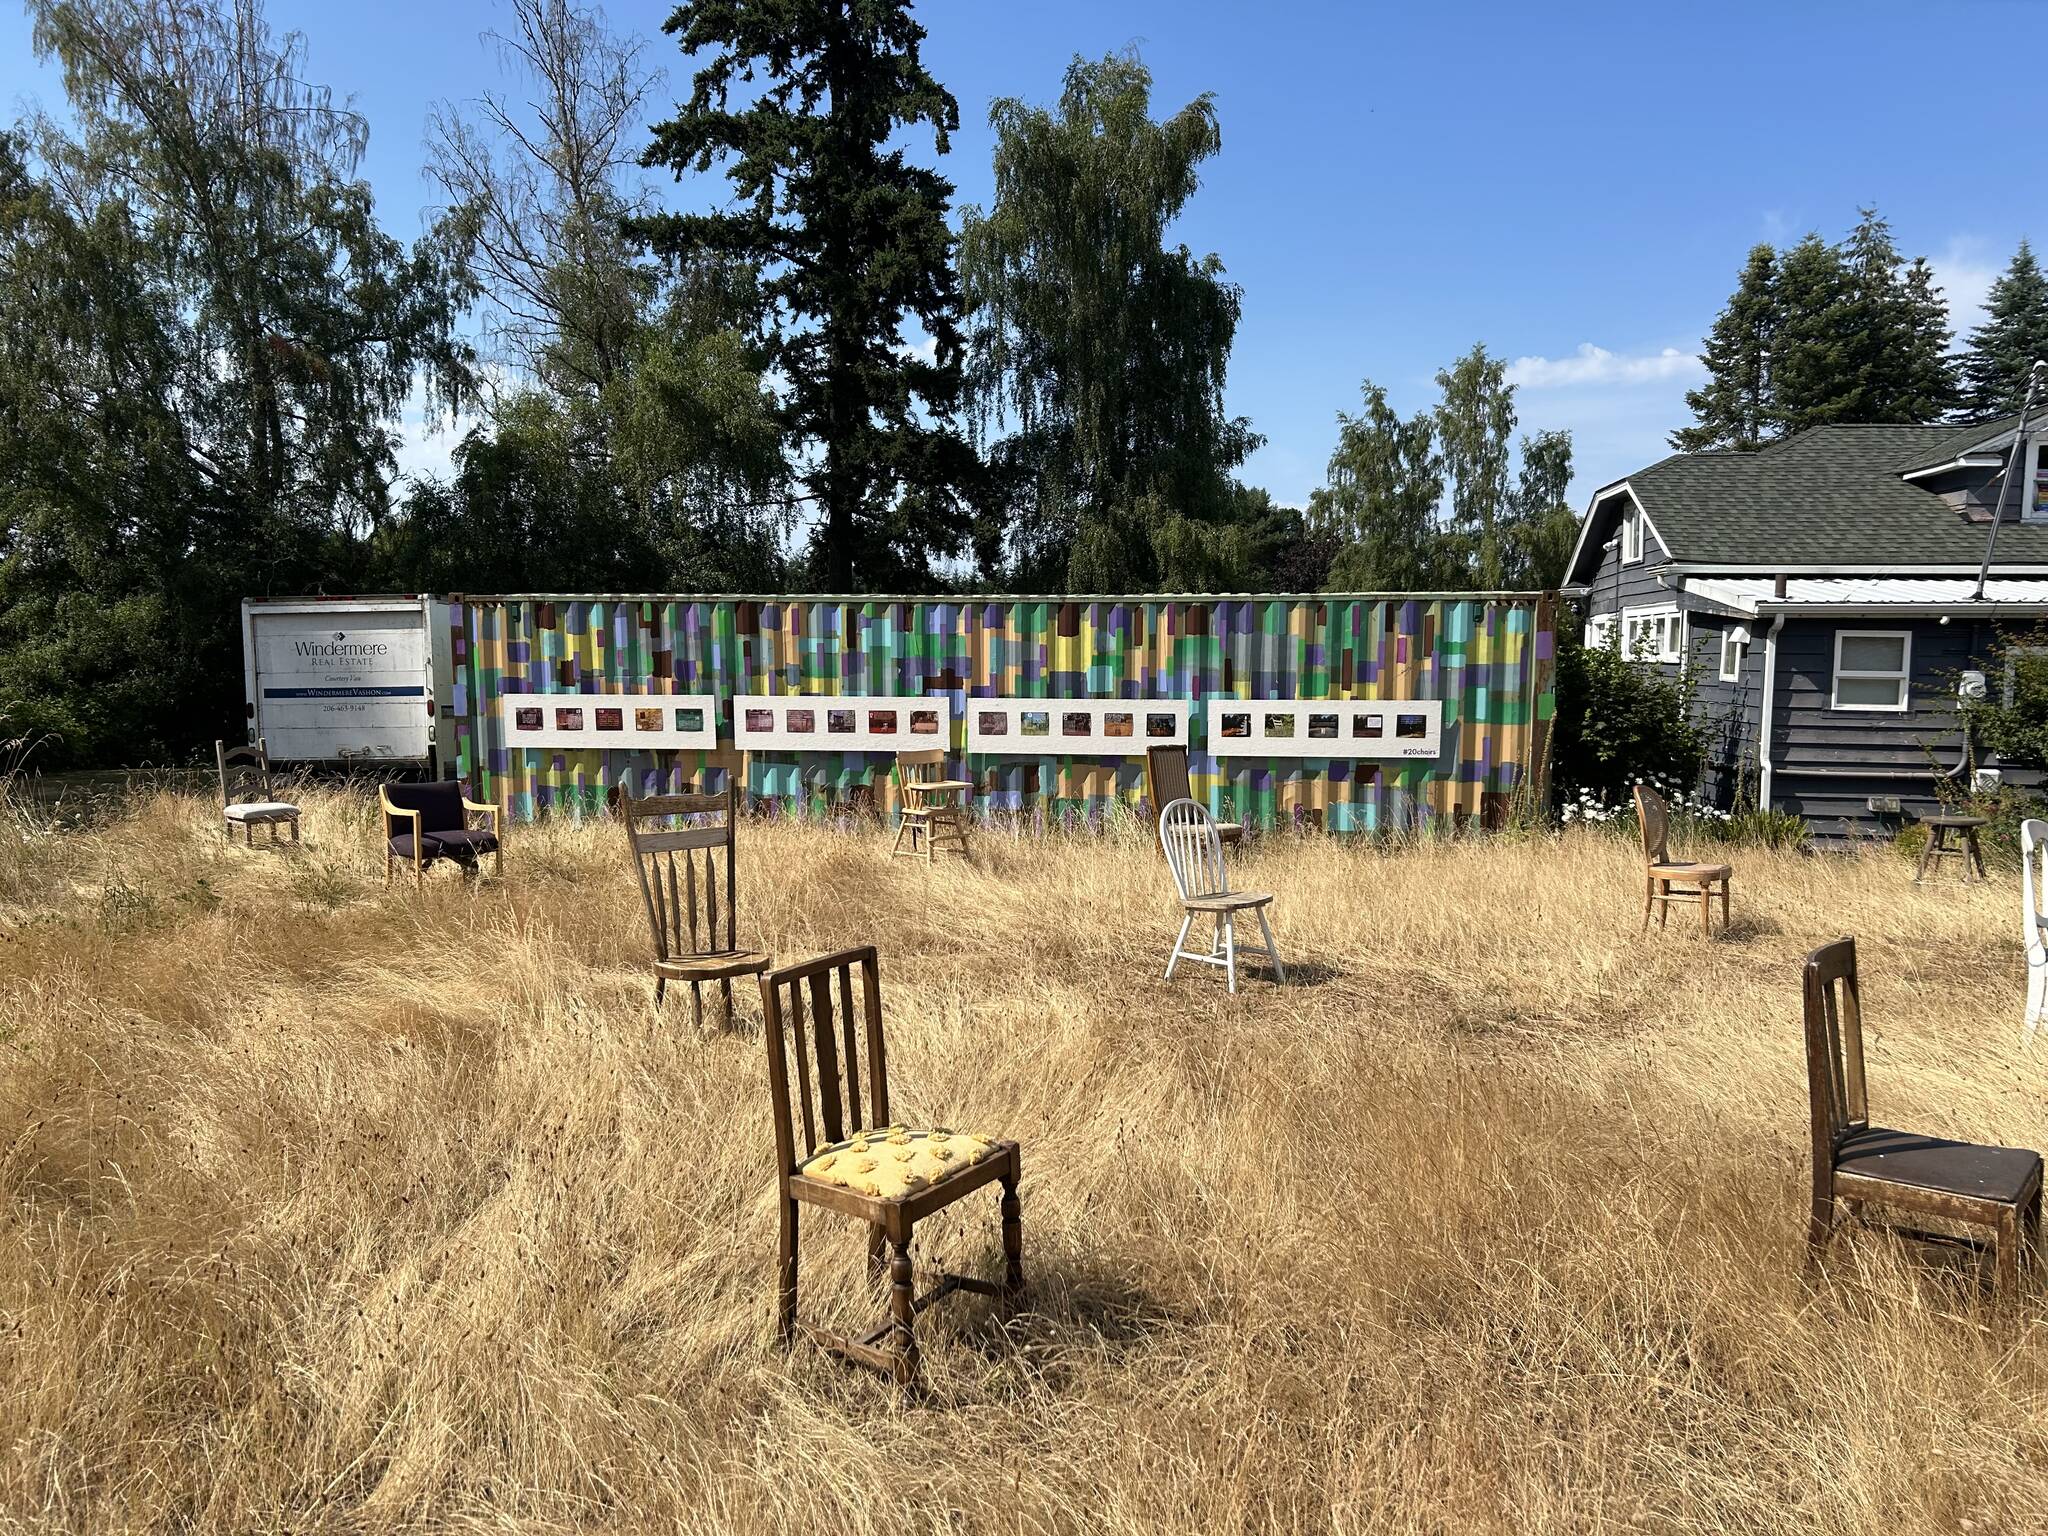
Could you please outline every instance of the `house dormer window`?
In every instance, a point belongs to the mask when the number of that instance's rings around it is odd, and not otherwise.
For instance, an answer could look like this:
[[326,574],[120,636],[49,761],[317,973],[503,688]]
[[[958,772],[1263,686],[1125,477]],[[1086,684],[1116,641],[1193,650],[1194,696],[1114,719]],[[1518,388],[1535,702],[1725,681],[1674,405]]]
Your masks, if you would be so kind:
[[2045,433],[2037,433],[2030,436],[2025,457],[2026,475],[2020,491],[2020,516],[2024,523],[2048,523],[2048,459],[2043,453]]
[[1623,563],[1639,563],[1643,557],[1643,520],[1639,509],[1631,503],[1624,508],[1621,521],[1621,558]]

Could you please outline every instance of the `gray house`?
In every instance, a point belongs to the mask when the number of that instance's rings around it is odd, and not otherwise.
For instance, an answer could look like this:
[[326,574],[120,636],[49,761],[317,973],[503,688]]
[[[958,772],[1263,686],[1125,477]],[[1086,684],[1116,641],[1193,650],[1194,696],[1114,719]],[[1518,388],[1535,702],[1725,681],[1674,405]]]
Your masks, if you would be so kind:
[[[1965,738],[1955,709],[1958,685],[2004,687],[1993,660],[1997,637],[2048,625],[2048,414],[2031,423],[2010,486],[2004,473],[2018,418],[1971,427],[1898,425],[1816,427],[1753,452],[1717,451],[1673,455],[1594,493],[1564,581],[1567,595],[1583,598],[1590,641],[1618,631],[1625,649],[1670,667],[1695,667],[1699,718],[1710,727],[1709,779],[1724,805],[1747,783],[1758,803],[1803,815],[1822,839],[1885,834],[1937,808],[1937,782],[1964,776]],[[1980,598],[1976,586],[1996,503],[2001,509],[1994,562]],[[2002,768],[2006,781],[2033,783],[2039,775]]]

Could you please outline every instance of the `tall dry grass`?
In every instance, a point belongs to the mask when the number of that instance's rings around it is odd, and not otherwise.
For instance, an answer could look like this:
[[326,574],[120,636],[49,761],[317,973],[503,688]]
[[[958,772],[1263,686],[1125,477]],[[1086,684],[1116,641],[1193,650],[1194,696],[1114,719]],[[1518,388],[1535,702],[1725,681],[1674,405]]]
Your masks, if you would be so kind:
[[[1246,857],[1242,876],[1277,892],[1276,930],[1301,984],[1252,983],[1233,1001],[1211,974],[1158,977],[1175,916],[1164,868],[1143,838],[979,840],[972,865],[892,863],[878,835],[749,823],[741,841],[743,934],[782,956],[879,943],[898,1115],[1011,1134],[1024,1142],[1027,1309],[1005,1330],[977,1298],[925,1314],[927,1398],[906,1407],[877,1378],[769,1339],[774,1221],[763,1056],[751,998],[735,1031],[691,1029],[686,998],[651,1017],[641,913],[615,828],[557,823],[514,833],[505,882],[385,891],[366,803],[312,792],[302,855],[228,849],[203,801],[161,793],[92,830],[9,843],[0,870],[0,1525],[31,1531],[1668,1531],[2016,1531],[2048,1529],[2048,1291],[2001,1319],[1965,1267],[1866,1233],[1842,1244],[1823,1285],[1801,1281],[1806,1109],[1796,970],[1808,947],[1847,931],[1861,942],[1877,1109],[1909,1126],[2041,1146],[2048,1051],[2023,1055],[2014,891],[1916,890],[1893,858],[1740,857],[1732,933],[1637,936],[1637,882],[1626,846],[1594,835],[1384,851],[1284,838]],[[879,1315],[853,1227],[814,1217],[806,1243],[805,1311],[848,1326]],[[919,1230],[923,1263],[996,1264],[994,1194]]]

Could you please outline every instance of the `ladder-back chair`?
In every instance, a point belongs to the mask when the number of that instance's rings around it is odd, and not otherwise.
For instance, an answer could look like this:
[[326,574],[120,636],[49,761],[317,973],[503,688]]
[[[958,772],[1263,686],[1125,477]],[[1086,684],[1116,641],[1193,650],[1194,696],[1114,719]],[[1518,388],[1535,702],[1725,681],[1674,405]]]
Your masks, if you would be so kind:
[[[728,1025],[732,1017],[732,978],[763,973],[774,963],[770,954],[737,948],[735,843],[736,793],[730,783],[723,794],[680,794],[637,798],[623,791],[619,802],[655,948],[655,1006],[661,1007],[669,979],[691,984],[695,1025],[702,1027],[702,984],[719,982]],[[653,826],[673,818],[689,818],[683,825]]]
[[[1007,1311],[1021,1287],[1020,1144],[941,1128],[915,1129],[892,1123],[876,949],[866,945],[783,967],[759,978],[775,1141],[780,1224],[777,1294],[777,1333],[787,1346],[800,1329],[816,1343],[909,1386],[917,1378],[919,1357],[913,1326],[916,1314],[951,1292],[963,1290],[997,1297]],[[820,1206],[869,1224],[869,1280],[879,1278],[888,1251],[889,1319],[857,1340],[798,1323],[799,1206]],[[946,1273],[924,1297],[915,1295],[910,1251],[915,1224],[992,1182],[998,1183],[1004,1269],[1000,1284]]]
[[2044,922],[2043,888],[2048,882],[2048,822],[2030,818],[2021,824],[2023,946],[2027,968],[2027,993],[2024,1036],[2030,1042],[2048,1009],[2048,922]]
[[898,828],[892,854],[922,856],[932,863],[942,841],[964,857],[968,855],[967,826],[970,816],[969,804],[974,786],[971,781],[913,777],[914,771],[929,769],[942,774],[946,756],[942,748],[897,753],[896,764],[901,802]]
[[300,809],[296,804],[275,799],[271,783],[266,740],[261,738],[252,746],[226,747],[224,741],[216,739],[216,752],[226,836],[230,841],[237,826],[243,830],[245,846],[253,846],[253,831],[258,824],[267,827],[269,843],[278,844],[278,827],[288,827],[293,845],[300,842]]
[[[1155,820],[1166,806],[1181,799],[1192,800],[1189,748],[1183,746],[1156,746],[1146,749],[1147,796]],[[1235,822],[1215,822],[1216,830],[1220,841],[1228,846],[1237,844],[1243,837],[1243,825]]]
[[1639,784],[1633,792],[1646,868],[1646,895],[1643,926],[1646,932],[1653,909],[1658,912],[1660,929],[1667,924],[1671,904],[1698,902],[1702,915],[1702,933],[1711,935],[1711,902],[1718,889],[1723,930],[1728,926],[1732,867],[1726,864],[1694,863],[1670,858],[1668,846],[1670,820],[1667,802],[1655,791]]
[[[1991,1230],[1998,1290],[2010,1297],[2017,1288],[2022,1247],[2040,1248],[2043,1159],[2034,1151],[1945,1140],[1872,1125],[1869,1120],[1854,939],[1846,937],[1812,952],[1804,963],[1804,1019],[1810,1095],[1813,1181],[1808,1238],[1812,1255],[1821,1256],[1835,1231],[1835,1203],[1874,1203]],[[1906,1236],[1939,1237],[1909,1230]]]
[[[1183,959],[1224,968],[1229,992],[1236,993],[1238,955],[1261,955],[1269,961],[1279,982],[1286,983],[1286,971],[1276,949],[1266,910],[1273,898],[1269,893],[1230,890],[1217,828],[1208,811],[1192,800],[1184,798],[1166,804],[1159,817],[1160,841],[1185,914],[1164,975],[1171,980],[1176,964]],[[1236,914],[1249,910],[1255,912],[1264,940],[1264,946],[1238,946],[1234,929]],[[1187,947],[1188,933],[1198,914],[1213,917],[1214,931],[1210,952],[1205,955]]]

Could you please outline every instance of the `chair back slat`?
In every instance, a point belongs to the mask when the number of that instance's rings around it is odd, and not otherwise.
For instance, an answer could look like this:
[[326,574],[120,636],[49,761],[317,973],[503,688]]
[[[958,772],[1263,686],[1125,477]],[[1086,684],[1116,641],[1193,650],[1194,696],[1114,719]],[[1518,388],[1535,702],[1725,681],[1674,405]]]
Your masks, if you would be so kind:
[[1645,862],[1653,864],[1668,860],[1669,816],[1667,803],[1659,793],[1639,784],[1633,791]]
[[1846,937],[1811,952],[1804,968],[1804,1014],[1815,1165],[1831,1170],[1835,1150],[1844,1136],[1869,1124],[1854,940]]
[[273,800],[267,751],[267,739],[261,738],[252,746],[226,747],[224,741],[216,739],[216,751],[223,808],[240,803],[259,803]]
[[2044,894],[2048,894],[2048,822],[2030,817],[2021,823],[2020,842],[2022,855],[2023,947],[2029,955],[2039,955],[2044,947],[2044,935],[2041,920],[2044,909]]
[[[777,1146],[782,1174],[786,1177],[818,1147],[888,1123],[886,1064],[883,1050],[877,951],[868,946],[825,955],[764,974],[759,979]],[[862,1114],[861,1075],[851,973],[860,970],[867,1081],[867,1115]],[[840,1000],[836,1022],[832,1000],[835,979]],[[805,993],[811,1002],[806,1018]]]
[[1189,798],[1180,798],[1165,805],[1159,817],[1159,840],[1182,901],[1228,893],[1228,885],[1219,835],[1208,811]]
[[1192,798],[1188,748],[1180,746],[1155,746],[1147,750],[1148,795],[1155,817],[1162,813],[1163,808],[1177,800]]
[[[732,950],[737,945],[734,826],[737,795],[731,786],[721,795],[675,795],[635,798],[629,792],[621,796],[621,811],[658,960],[668,960]],[[691,822],[681,827],[656,825],[682,816]],[[725,917],[725,935],[721,946],[720,913]],[[696,858],[701,851],[703,866],[701,881]],[[722,863],[724,890],[719,892]]]

